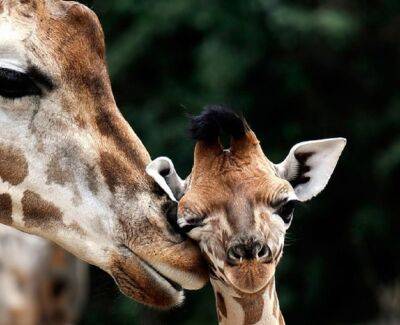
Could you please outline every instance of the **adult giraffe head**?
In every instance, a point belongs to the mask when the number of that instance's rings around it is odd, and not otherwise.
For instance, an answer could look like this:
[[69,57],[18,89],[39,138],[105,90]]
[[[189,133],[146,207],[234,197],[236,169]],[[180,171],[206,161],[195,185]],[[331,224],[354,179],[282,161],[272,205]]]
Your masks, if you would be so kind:
[[[159,158],[148,165],[148,171],[156,180],[179,200],[177,223],[189,236],[198,242],[205,257],[209,261],[211,279],[217,299],[218,313],[221,324],[274,324],[283,322],[276,294],[274,277],[276,268],[283,253],[285,234],[292,221],[294,208],[297,203],[309,200],[325,188],[346,143],[345,139],[339,138],[305,142],[295,145],[281,164],[276,165],[269,161],[265,155],[256,136],[244,120],[225,107],[207,107],[201,115],[191,120],[191,134],[197,142],[194,155],[194,165],[191,174],[185,182],[178,177],[169,158]],[[219,140],[222,130],[231,136],[231,147],[225,151]]]
[[85,6],[72,1],[50,0],[1,0],[0,5],[0,223],[52,240],[80,258],[103,269],[111,275],[125,294],[143,303],[164,308],[175,306],[183,301],[182,287],[195,290],[206,282],[207,274],[203,269],[200,251],[192,243],[173,231],[166,218],[174,208],[174,203],[144,171],[151,158],[146,149],[120,113],[115,103],[106,66],[103,32],[95,14]]

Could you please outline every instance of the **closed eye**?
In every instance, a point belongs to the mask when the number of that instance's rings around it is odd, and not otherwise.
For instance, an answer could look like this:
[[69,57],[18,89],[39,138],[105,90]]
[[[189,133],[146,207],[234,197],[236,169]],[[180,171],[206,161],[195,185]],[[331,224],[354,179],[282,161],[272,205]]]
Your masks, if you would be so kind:
[[42,96],[43,93],[42,88],[52,89],[53,85],[49,78],[34,68],[30,69],[27,73],[22,72],[5,68],[0,68],[0,96],[11,99],[15,99],[24,97],[29,96]]
[[203,226],[204,224],[203,222],[205,218],[204,216],[196,216],[192,215],[189,217],[178,218],[178,224],[181,229],[184,233],[188,233],[195,228]]

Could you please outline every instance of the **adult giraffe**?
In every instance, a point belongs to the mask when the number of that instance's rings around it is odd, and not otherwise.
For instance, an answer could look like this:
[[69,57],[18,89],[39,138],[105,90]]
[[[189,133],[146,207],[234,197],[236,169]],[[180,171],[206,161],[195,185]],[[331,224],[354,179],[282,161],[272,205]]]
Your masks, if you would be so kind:
[[[191,174],[184,183],[176,173],[172,162],[167,158],[158,158],[149,165],[147,170],[159,183],[163,187],[170,190],[179,201],[177,223],[190,237],[199,242],[200,247],[210,266],[210,275],[216,298],[217,312],[220,324],[230,325],[243,324],[284,324],[275,287],[275,270],[282,256],[285,234],[292,221],[295,203],[309,200],[325,188],[346,143],[345,139],[339,138],[305,142],[295,145],[283,163],[276,165],[270,162],[264,154],[256,136],[244,121],[231,111],[222,107],[209,107],[199,116],[192,119],[191,129],[193,138],[197,141],[194,156],[194,165]],[[224,151],[218,138],[223,130],[232,137],[230,148]]]
[[111,275],[125,294],[144,304],[165,308],[180,304],[184,298],[182,288],[197,289],[204,285],[208,278],[198,248],[173,231],[166,217],[175,204],[144,171],[151,158],[146,149],[120,113],[114,101],[105,61],[105,50],[103,33],[96,15],[86,7],[73,1],[50,0],[1,0],[0,5],[0,222],[26,232],[49,239],[85,261],[101,268]]

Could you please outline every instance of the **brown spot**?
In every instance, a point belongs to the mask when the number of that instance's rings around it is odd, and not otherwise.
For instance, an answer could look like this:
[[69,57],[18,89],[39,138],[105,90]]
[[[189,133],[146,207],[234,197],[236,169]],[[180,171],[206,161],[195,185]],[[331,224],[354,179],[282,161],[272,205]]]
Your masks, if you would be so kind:
[[[104,58],[105,54],[105,45],[103,32],[99,21],[95,13],[85,6],[80,4],[78,5],[72,5],[69,9],[68,14],[65,18],[65,24],[71,26],[71,29],[79,31],[79,35],[83,41],[85,39],[85,46],[88,48],[84,48],[89,52],[94,53],[100,58]],[[80,50],[83,46],[81,43]]]
[[135,173],[131,166],[125,162],[122,158],[117,155],[105,152],[100,154],[100,165],[101,171],[111,192],[115,192],[116,187],[121,186],[134,192],[136,192],[138,188],[136,187],[140,184],[142,176],[140,175],[135,175]]
[[222,314],[226,319],[227,316],[227,312],[224,297],[220,294],[222,293],[217,292],[216,295],[216,301],[218,312]]
[[0,223],[7,225],[11,225],[12,223],[12,200],[10,195],[6,193],[0,195]]
[[65,226],[70,230],[72,230],[77,233],[81,236],[82,236],[82,237],[87,235],[86,231],[81,228],[79,224],[75,221],[70,224],[71,225]]
[[64,225],[62,219],[62,212],[52,203],[42,199],[40,195],[31,191],[26,190],[21,201],[23,210],[24,220],[27,227],[44,227],[48,228],[51,227]]
[[88,184],[89,190],[95,194],[99,193],[98,192],[99,186],[99,178],[98,180],[99,175],[96,173],[96,169],[95,166],[86,165],[86,180]]
[[46,40],[52,40],[51,47],[61,66],[63,82],[79,91],[74,96],[80,97],[82,102],[87,102],[88,98],[92,110],[94,102],[99,103],[113,103],[113,98],[106,66],[105,61],[105,45],[103,32],[99,21],[96,15],[89,9],[85,6],[74,2],[60,1],[57,5],[64,14],[50,21],[44,19],[41,26],[42,32],[42,37]]
[[80,161],[79,160],[80,150],[75,147],[77,146],[67,144],[68,148],[68,151],[66,150],[61,153],[58,153],[52,156],[51,160],[48,164],[46,173],[47,175],[47,184],[54,183],[63,186],[70,183],[74,194],[73,204],[78,205],[82,200],[80,192],[75,181],[75,171],[80,167],[76,164],[76,160]]
[[247,294],[241,298],[234,298],[242,307],[245,314],[244,325],[250,325],[259,322],[262,316],[264,307],[264,301],[263,297],[261,293],[255,294]]
[[23,182],[28,174],[28,164],[21,150],[7,146],[0,146],[0,176],[2,180],[8,182],[12,185],[17,185]]
[[150,161],[148,154],[141,144],[140,140],[136,136],[132,137],[132,132],[124,120],[114,112],[106,108],[99,108],[100,113],[96,116],[96,124],[101,134],[110,138],[114,142],[116,146],[132,164],[142,171],[144,171],[147,165]]
[[50,161],[48,165],[47,174],[47,182],[50,183],[55,183],[61,185],[66,185],[64,184],[69,183],[73,182],[74,178],[74,173],[72,169],[70,168],[63,168],[61,165],[61,158],[59,155],[55,155]]

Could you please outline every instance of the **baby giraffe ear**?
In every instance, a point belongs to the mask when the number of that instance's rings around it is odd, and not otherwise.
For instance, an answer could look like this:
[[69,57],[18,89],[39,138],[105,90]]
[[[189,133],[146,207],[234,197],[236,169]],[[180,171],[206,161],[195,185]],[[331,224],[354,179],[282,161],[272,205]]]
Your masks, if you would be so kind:
[[170,158],[164,157],[159,157],[151,162],[146,168],[146,171],[157,183],[168,195],[172,200],[177,202],[184,194],[185,187],[185,183],[179,176],[176,171],[172,162]]
[[280,177],[289,181],[292,185],[299,200],[306,201],[317,195],[325,188],[337,164],[339,158],[346,144],[347,140],[343,138],[328,139],[313,141],[303,142],[296,145],[291,149],[289,154],[284,161],[276,166],[278,173]]

